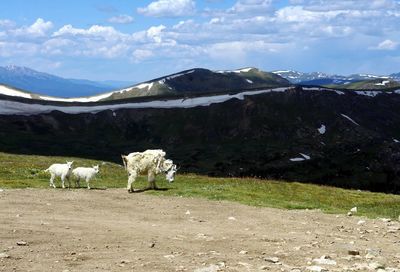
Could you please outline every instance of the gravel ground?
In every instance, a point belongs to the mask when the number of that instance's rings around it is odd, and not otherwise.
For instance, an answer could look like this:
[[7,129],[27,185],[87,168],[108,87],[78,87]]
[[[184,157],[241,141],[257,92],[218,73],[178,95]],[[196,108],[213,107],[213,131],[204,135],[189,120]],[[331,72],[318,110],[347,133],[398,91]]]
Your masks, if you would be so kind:
[[286,210],[252,207],[234,203],[175,197],[150,196],[144,193],[129,194],[123,189],[94,190],[30,189],[18,189],[0,191],[0,271],[193,271],[200,272],[225,271],[400,271],[400,222],[383,219],[369,219],[355,216],[324,214],[320,211]]

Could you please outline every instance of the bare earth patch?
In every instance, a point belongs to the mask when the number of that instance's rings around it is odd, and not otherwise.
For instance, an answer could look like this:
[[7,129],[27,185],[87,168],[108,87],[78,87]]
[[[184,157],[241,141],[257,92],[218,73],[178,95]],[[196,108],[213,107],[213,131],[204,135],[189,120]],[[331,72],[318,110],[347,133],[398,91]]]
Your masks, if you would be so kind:
[[174,197],[151,196],[144,193],[128,194],[124,189],[93,190],[28,189],[0,191],[0,271],[190,271],[380,271],[399,271],[400,263],[400,225],[398,221],[388,222],[387,220],[324,214],[318,211],[301,211],[251,207],[234,203]]

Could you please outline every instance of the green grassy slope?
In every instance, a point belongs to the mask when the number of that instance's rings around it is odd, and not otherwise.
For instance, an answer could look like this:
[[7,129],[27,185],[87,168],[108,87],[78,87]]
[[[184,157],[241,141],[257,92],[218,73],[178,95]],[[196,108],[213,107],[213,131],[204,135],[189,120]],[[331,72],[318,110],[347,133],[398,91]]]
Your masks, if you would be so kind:
[[344,85],[326,85],[326,87],[343,89],[354,90],[389,90],[396,89],[400,87],[400,83],[396,81],[385,79],[375,79],[371,80],[365,80],[348,84]]
[[[400,214],[400,196],[395,195],[347,190],[325,186],[321,186],[291,182],[285,182],[247,178],[214,178],[189,174],[178,174],[175,183],[169,184],[160,175],[157,179],[159,187],[169,189],[164,191],[147,191],[148,194],[206,198],[212,200],[227,200],[255,206],[294,209],[319,209],[329,213],[347,213],[352,207],[357,206],[359,211],[358,215],[365,215],[371,217],[386,217],[397,218]],[[68,160],[75,160],[75,166],[90,166],[94,164],[101,164],[100,175],[91,183],[93,188],[125,188],[127,179],[127,174],[121,165],[112,163],[75,158],[17,155],[0,153],[0,188],[48,188],[49,174],[42,171],[53,163],[62,163]],[[140,177],[133,187],[138,188],[143,188],[147,185],[145,177]],[[57,178],[56,185],[60,188],[60,182]]]

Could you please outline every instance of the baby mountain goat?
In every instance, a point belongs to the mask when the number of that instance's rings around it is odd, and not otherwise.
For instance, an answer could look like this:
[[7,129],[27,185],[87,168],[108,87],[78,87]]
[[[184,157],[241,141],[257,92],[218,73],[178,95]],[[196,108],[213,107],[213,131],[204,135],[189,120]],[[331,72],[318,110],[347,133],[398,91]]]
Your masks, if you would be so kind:
[[72,167],[73,161],[69,162],[64,163],[66,164],[52,164],[49,168],[44,171],[46,172],[50,172],[51,176],[50,181],[50,187],[56,188],[54,181],[55,177],[60,176],[61,178],[62,184],[62,188],[65,188],[65,179],[67,179],[70,188],[70,182],[69,178],[72,171]]
[[87,188],[90,189],[90,185],[89,183],[92,178],[95,177],[96,174],[99,173],[99,166],[97,165],[90,168],[86,167],[80,167],[76,168],[72,171],[73,175],[76,179],[76,186],[79,187],[80,187],[80,179],[84,179],[86,182]]

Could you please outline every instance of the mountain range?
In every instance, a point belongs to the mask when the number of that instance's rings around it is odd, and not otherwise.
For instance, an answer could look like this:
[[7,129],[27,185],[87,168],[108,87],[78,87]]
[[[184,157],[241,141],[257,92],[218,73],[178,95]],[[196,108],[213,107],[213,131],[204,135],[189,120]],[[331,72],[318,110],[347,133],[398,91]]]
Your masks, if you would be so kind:
[[400,73],[395,73],[388,75],[384,75],[360,74],[353,74],[348,76],[332,74],[329,74],[321,72],[314,72],[308,73],[290,70],[280,70],[272,72],[281,76],[289,81],[294,84],[305,85],[320,85],[324,86],[331,85],[344,85],[357,82],[363,81],[378,80],[378,79],[394,81],[400,81]]
[[97,82],[83,79],[68,79],[46,73],[40,72],[26,67],[22,67],[13,65],[2,67],[0,67],[0,84],[7,85],[30,92],[50,96],[65,97],[84,96],[88,96],[108,91],[127,86],[132,85],[132,82],[112,81]]

